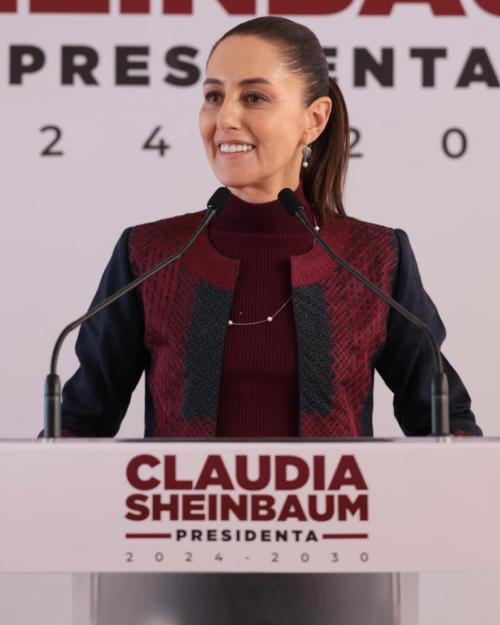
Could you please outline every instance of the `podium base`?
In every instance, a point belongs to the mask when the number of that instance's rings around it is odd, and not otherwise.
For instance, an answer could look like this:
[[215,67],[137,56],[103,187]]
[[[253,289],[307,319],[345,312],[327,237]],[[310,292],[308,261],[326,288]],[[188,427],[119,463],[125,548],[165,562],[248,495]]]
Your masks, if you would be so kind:
[[258,573],[249,574],[187,573],[148,573],[142,574],[125,573],[121,574],[73,574],[73,625],[322,625],[418,625],[418,574],[379,573],[365,574],[352,573],[326,574],[280,574]]

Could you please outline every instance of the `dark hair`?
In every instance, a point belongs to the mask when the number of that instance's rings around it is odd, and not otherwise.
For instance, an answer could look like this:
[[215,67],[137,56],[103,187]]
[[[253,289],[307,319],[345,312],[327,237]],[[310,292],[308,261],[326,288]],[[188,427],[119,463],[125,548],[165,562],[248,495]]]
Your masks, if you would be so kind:
[[233,35],[250,36],[254,35],[277,45],[282,51],[285,64],[290,71],[300,74],[305,82],[304,102],[306,107],[319,97],[329,96],[333,103],[332,112],[325,129],[312,145],[312,152],[307,169],[303,168],[302,177],[305,195],[311,203],[322,216],[346,216],[342,198],[347,168],[349,145],[349,131],[348,114],[343,96],[335,80],[329,77],[327,61],[323,50],[316,36],[310,29],[303,25],[283,17],[268,16],[257,18],[241,23],[224,34],[213,46],[210,55],[222,41]]

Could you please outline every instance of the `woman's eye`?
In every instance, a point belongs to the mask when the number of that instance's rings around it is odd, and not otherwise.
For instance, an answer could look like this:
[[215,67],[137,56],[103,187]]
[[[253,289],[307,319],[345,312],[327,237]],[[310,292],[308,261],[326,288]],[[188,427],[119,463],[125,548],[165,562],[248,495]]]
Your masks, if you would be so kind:
[[217,92],[209,92],[205,94],[205,101],[208,103],[216,104],[220,102],[221,98],[221,94]]
[[245,97],[247,101],[251,104],[258,104],[267,100],[260,94],[253,93],[250,93],[245,95]]

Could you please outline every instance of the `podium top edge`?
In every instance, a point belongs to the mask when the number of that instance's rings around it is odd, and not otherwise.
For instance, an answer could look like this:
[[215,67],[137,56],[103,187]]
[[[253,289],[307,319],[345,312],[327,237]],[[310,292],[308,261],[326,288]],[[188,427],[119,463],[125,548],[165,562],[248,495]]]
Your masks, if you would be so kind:
[[169,443],[218,444],[251,443],[260,444],[264,443],[283,444],[329,444],[333,443],[340,444],[358,444],[396,443],[400,444],[429,443],[449,443],[453,444],[460,443],[472,444],[492,442],[496,443],[500,442],[500,437],[457,436],[441,437],[429,436],[425,437],[391,437],[316,438],[283,437],[277,438],[219,438],[215,437],[209,438],[119,438],[100,438],[68,437],[56,439],[30,438],[0,438],[0,443],[32,443],[44,445],[51,444],[78,444],[82,443],[145,444]]

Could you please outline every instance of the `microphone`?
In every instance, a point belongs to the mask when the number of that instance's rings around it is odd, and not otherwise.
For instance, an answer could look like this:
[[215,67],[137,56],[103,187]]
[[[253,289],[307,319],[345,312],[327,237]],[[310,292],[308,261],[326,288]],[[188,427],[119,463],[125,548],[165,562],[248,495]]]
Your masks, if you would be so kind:
[[44,438],[59,438],[61,434],[61,383],[57,371],[57,362],[63,341],[70,332],[129,292],[137,287],[156,274],[181,258],[206,228],[215,215],[222,212],[230,200],[231,192],[225,187],[221,187],[216,190],[207,203],[207,212],[202,222],[184,245],[173,255],[120,289],[89,310],[88,312],[65,327],[57,339],[52,354],[50,366],[50,372],[45,379],[45,397],[44,403],[45,421]]
[[439,346],[429,326],[392,298],[365,276],[333,251],[308,221],[301,201],[291,189],[285,188],[278,195],[278,199],[287,212],[291,215],[297,217],[330,257],[338,264],[386,303],[415,325],[422,330],[430,343],[435,363],[435,372],[431,387],[431,421],[432,435],[438,437],[450,436],[449,411],[448,380],[443,367],[443,362]]

